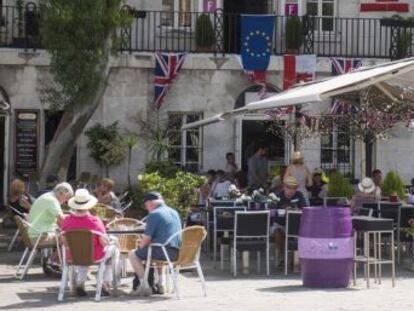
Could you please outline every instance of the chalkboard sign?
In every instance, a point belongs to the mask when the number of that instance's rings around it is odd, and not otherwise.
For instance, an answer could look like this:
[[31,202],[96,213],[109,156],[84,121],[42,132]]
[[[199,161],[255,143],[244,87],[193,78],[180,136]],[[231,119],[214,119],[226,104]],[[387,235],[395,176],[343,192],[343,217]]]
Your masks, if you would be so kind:
[[16,110],[15,133],[15,170],[16,174],[26,177],[31,173],[37,172],[38,166],[38,154],[39,132],[39,112],[36,110]]

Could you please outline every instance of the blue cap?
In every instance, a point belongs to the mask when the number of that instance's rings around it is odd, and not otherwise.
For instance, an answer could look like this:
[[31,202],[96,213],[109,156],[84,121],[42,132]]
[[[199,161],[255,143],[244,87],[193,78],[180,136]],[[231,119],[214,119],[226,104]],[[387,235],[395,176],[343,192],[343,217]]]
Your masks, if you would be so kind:
[[149,193],[145,194],[144,199],[143,198],[144,203],[148,201],[150,201],[162,199],[162,195],[158,192],[147,192]]

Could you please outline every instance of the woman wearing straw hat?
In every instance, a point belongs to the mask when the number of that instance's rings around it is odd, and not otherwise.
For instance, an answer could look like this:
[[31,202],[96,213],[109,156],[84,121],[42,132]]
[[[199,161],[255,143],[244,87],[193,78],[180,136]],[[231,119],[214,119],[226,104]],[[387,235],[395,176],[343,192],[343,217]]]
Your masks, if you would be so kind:
[[304,160],[302,155],[300,151],[294,151],[292,157],[292,164],[286,169],[285,177],[291,176],[295,177],[299,184],[298,189],[303,195],[308,206],[309,204],[309,200],[308,196],[307,187],[312,186],[312,176],[308,167],[304,164]]
[[359,190],[352,198],[350,206],[352,210],[356,210],[360,208],[361,207],[363,203],[371,203],[376,202],[376,198],[375,194],[376,186],[372,179],[367,177],[366,177],[362,179],[362,180],[358,185],[358,190]]
[[[96,235],[94,241],[94,248],[95,252],[94,257],[95,261],[102,259],[107,253],[112,254],[111,259],[106,262],[106,265],[104,273],[104,281],[102,289],[102,293],[105,295],[109,295],[110,287],[112,280],[112,275],[111,260],[116,257],[119,253],[116,245],[109,245],[108,240],[105,236],[106,230],[102,220],[97,217],[90,214],[89,210],[96,205],[98,201],[94,196],[90,195],[88,189],[79,189],[75,191],[75,196],[68,200],[68,205],[73,211],[73,213],[65,218],[62,225],[62,230],[65,231],[76,229],[85,229],[100,233],[101,236]],[[77,267],[77,275],[76,282],[77,286],[76,291],[78,296],[87,296],[84,287],[87,277],[88,267]]]

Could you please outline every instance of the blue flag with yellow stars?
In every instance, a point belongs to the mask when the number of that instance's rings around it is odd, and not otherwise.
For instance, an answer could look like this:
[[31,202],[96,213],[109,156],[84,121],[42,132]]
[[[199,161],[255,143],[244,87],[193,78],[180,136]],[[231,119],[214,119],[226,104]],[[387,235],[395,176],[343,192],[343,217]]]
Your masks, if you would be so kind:
[[272,50],[272,41],[275,16],[271,15],[241,15],[241,57],[244,70],[251,71],[261,70],[265,71],[268,67]]

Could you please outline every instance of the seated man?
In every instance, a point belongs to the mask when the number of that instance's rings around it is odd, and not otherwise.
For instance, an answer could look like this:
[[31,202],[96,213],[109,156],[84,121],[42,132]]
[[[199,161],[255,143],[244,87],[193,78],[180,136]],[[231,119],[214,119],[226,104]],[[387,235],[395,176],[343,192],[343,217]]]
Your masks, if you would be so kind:
[[[145,231],[138,249],[134,250],[129,253],[129,259],[136,274],[134,281],[134,288],[137,288],[136,294],[141,295],[150,295],[149,288],[144,287],[144,279],[145,267],[143,262],[147,260],[148,248],[151,243],[158,243],[163,244],[174,234],[181,230],[181,222],[180,217],[177,211],[167,206],[164,201],[160,193],[156,192],[149,192],[144,197],[144,204],[149,213],[147,217]],[[166,249],[170,260],[173,261],[178,258],[178,252],[181,242],[181,237],[177,235]],[[159,281],[157,286],[157,290],[159,294],[165,293],[165,275],[163,269],[159,267]],[[153,247],[151,258],[155,260],[166,260],[164,253],[160,247]]]
[[316,168],[313,174],[313,181],[312,186],[308,186],[306,187],[310,194],[310,199],[311,205],[323,205],[323,199],[326,195],[327,191],[327,187],[326,183],[322,180],[322,170]]
[[[63,212],[60,205],[66,203],[73,195],[73,190],[71,185],[67,183],[61,183],[56,185],[53,191],[45,193],[35,200],[28,214],[28,221],[32,226],[34,228],[29,228],[28,233],[31,239],[36,240],[41,232],[48,232],[47,236],[41,240],[42,245],[48,245],[52,248],[56,247],[56,237],[55,230],[57,229],[57,225],[60,225],[64,218]],[[43,260],[43,268],[45,273],[48,274],[55,271],[50,271],[50,267],[47,262],[47,260]]]
[[291,176],[286,176],[283,181],[283,190],[277,195],[279,199],[276,208],[277,208],[275,217],[274,218],[274,223],[271,230],[274,232],[274,236],[275,244],[279,254],[283,254],[285,245],[285,232],[286,216],[285,212],[279,212],[280,210],[293,209],[301,209],[306,206],[306,202],[302,193],[296,189],[300,186],[295,177]]
[[231,186],[231,182],[225,179],[225,172],[222,170],[218,170],[216,173],[217,178],[216,179],[216,183],[212,189],[212,197],[220,199],[225,198],[229,196],[229,187]]
[[[84,189],[79,189],[75,191],[75,196],[68,201],[69,207],[73,210],[73,214],[65,217],[61,226],[63,231],[66,231],[76,229],[85,229],[97,232],[102,234],[102,236],[95,236],[94,243],[94,257],[95,261],[102,259],[107,254],[109,254],[104,271],[102,293],[106,296],[110,295],[110,290],[112,279],[112,268],[111,263],[113,258],[120,254],[115,244],[108,245],[109,241],[107,237],[105,237],[106,231],[105,227],[101,219],[90,214],[89,210],[96,205],[97,199],[93,196],[89,194],[88,190]],[[77,267],[76,292],[78,296],[87,296],[84,286],[87,279],[88,267],[81,267]],[[67,251],[67,257],[70,257],[70,253]]]

